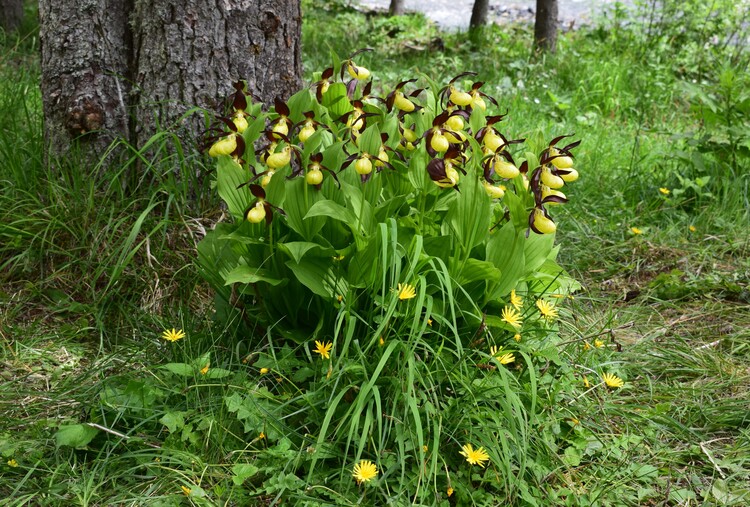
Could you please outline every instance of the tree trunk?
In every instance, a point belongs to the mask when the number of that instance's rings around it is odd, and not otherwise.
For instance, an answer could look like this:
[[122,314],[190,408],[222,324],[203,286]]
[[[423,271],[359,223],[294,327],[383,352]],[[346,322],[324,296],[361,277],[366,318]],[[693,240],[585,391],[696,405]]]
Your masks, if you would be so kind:
[[0,27],[7,33],[15,31],[19,28],[23,18],[23,0],[0,0]]
[[488,16],[489,0],[475,0],[472,11],[470,22],[470,29],[476,28],[480,28],[487,24]]
[[557,0],[537,0],[536,5],[536,13],[534,37],[536,47],[542,50],[547,50],[554,53],[556,49],[557,33],[558,4]]
[[403,0],[390,0],[389,13],[392,16],[402,15],[405,13],[404,2]]
[[225,99],[233,92],[232,83],[246,78],[249,90],[266,103],[272,103],[276,94],[286,98],[299,88],[301,71],[300,46],[301,17],[299,0],[223,0],[219,2],[201,0],[40,0],[40,27],[42,47],[42,90],[44,106],[46,143],[53,157],[64,155],[77,142],[98,157],[113,139],[120,137],[139,147],[159,128],[181,131],[184,141],[191,142],[204,126],[201,114],[188,119],[182,117],[194,106],[221,112]]

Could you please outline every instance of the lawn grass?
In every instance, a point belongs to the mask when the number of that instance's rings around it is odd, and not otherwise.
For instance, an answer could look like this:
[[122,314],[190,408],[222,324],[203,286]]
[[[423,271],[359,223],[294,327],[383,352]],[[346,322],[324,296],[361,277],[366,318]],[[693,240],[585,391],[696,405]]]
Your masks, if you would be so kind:
[[[569,366],[565,390],[552,378],[541,378],[539,389],[557,404],[527,437],[530,447],[548,455],[554,471],[537,478],[539,505],[746,505],[750,503],[750,265],[748,148],[736,132],[721,122],[748,125],[739,85],[717,84],[719,71],[728,62],[739,70],[746,53],[700,52],[701,35],[669,31],[647,38],[638,28],[611,30],[623,20],[609,17],[596,27],[562,35],[557,56],[532,57],[530,27],[516,26],[488,29],[483,44],[473,44],[464,35],[440,33],[417,16],[393,20],[342,9],[305,11],[303,50],[307,75],[330,64],[329,50],[345,56],[352,48],[373,47],[363,63],[378,73],[383,90],[418,71],[438,79],[474,69],[509,115],[506,127],[510,137],[574,133],[583,141],[576,158],[582,178],[568,196],[572,201],[556,214],[561,263],[584,287],[565,307],[557,350]],[[171,176],[174,163],[147,163],[169,136],[156,139],[156,148],[140,152],[127,147],[120,170],[87,179],[72,167],[55,174],[43,166],[38,64],[32,23],[26,23],[27,36],[6,39],[0,71],[0,156],[0,338],[1,342],[0,505],[178,505],[185,501],[179,486],[224,483],[235,474],[226,455],[241,452],[242,435],[233,434],[220,399],[189,390],[187,385],[160,385],[161,393],[139,393],[180,400],[181,411],[203,413],[216,427],[204,440],[185,429],[183,452],[159,422],[165,413],[143,410],[129,434],[101,433],[87,449],[56,447],[55,434],[60,426],[86,420],[102,395],[105,378],[124,388],[107,402],[137,405],[116,397],[157,377],[155,363],[187,361],[208,352],[234,358],[224,369],[240,368],[253,350],[223,350],[222,329],[211,324],[212,296],[194,265],[196,241],[220,214],[218,201],[205,191],[196,204]],[[159,339],[162,329],[181,327],[193,338],[183,349],[166,349]],[[618,373],[626,385],[617,391],[583,388],[584,378],[595,385],[603,371]],[[276,494],[252,497],[238,487],[222,493],[242,505],[269,505]],[[706,116],[710,98],[695,98],[686,86],[700,84],[705,95],[726,90],[715,118]],[[187,147],[181,165],[206,163]],[[209,496],[190,498],[196,505],[214,505]],[[135,160],[142,161],[142,176],[132,177]],[[494,500],[522,506],[522,498]],[[105,413],[110,429],[121,422]],[[287,470],[281,455],[277,469]]]

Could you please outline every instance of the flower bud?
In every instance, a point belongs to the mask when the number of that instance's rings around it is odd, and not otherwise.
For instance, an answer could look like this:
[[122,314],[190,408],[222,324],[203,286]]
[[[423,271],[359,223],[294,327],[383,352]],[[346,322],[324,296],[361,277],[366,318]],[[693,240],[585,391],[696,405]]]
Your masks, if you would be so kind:
[[579,178],[579,174],[577,170],[571,167],[571,168],[566,169],[560,173],[560,177],[563,181],[568,182],[574,182]]
[[502,138],[497,135],[493,130],[487,130],[483,137],[483,145],[489,150],[494,153],[504,144]]
[[285,136],[288,135],[288,126],[285,118],[279,118],[272,128],[272,132],[279,133]]
[[232,119],[233,122],[237,131],[237,133],[241,134],[245,131],[248,126],[247,120],[242,112],[237,112]]
[[362,156],[356,160],[354,164],[355,170],[358,174],[363,175],[369,175],[372,171],[372,163],[368,157]]
[[347,71],[352,78],[359,80],[365,80],[369,78],[370,74],[369,70],[361,66],[356,66],[350,61],[347,66]]
[[291,157],[291,148],[285,147],[282,151],[272,154],[267,157],[266,163],[270,169],[277,169],[285,166],[290,163]]
[[270,182],[271,179],[274,174],[274,170],[269,170],[261,179],[261,187],[265,188]]
[[232,153],[236,150],[237,146],[236,136],[235,134],[231,134],[214,143],[209,150],[209,156],[216,157],[220,155],[228,155]]
[[454,131],[458,131],[464,129],[464,122],[461,116],[453,115],[446,120],[445,125],[450,129]]
[[300,141],[305,142],[314,134],[315,130],[315,126],[311,123],[306,123],[300,131],[298,135]]
[[317,169],[313,169],[308,171],[305,177],[306,183],[310,185],[320,185],[323,180],[323,175],[321,171]]
[[519,169],[513,164],[499,157],[495,157],[493,168],[496,174],[502,178],[507,178],[509,179],[514,178],[520,174]]
[[451,87],[451,92],[449,97],[450,101],[458,106],[465,106],[469,105],[472,101],[472,97],[469,93],[461,91]]
[[431,139],[430,144],[433,150],[437,152],[446,152],[449,148],[450,144],[447,138],[442,133],[438,132],[434,133]]
[[255,223],[259,223],[264,220],[266,215],[266,211],[264,206],[262,202],[257,202],[256,205],[248,210],[245,217],[248,222]]
[[557,168],[562,169],[567,169],[573,167],[573,159],[569,156],[561,156],[551,160],[550,163]]
[[556,232],[556,225],[551,219],[547,217],[541,209],[535,207],[534,211],[533,220],[534,227],[542,234],[548,234]]
[[403,93],[399,91],[395,93],[393,105],[398,109],[405,112],[411,112],[415,110],[415,105],[412,101],[405,97]]
[[558,189],[564,187],[564,180],[560,176],[554,175],[549,167],[545,166],[542,170],[540,178],[542,183],[547,186],[553,189]]
[[483,183],[486,193],[493,199],[501,199],[504,197],[505,193],[504,189],[500,186],[491,184],[485,180]]

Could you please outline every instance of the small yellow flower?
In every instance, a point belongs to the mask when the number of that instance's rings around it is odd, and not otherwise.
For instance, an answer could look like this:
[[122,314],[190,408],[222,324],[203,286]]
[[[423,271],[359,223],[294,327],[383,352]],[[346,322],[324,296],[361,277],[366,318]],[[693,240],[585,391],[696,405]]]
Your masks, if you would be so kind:
[[17,461],[14,459],[12,458],[7,461],[7,465],[10,467],[14,467],[14,468],[19,466]]
[[643,231],[640,229],[636,227],[631,227],[630,230],[632,234],[637,235],[643,234]]
[[329,353],[333,345],[332,342],[325,343],[316,340],[315,343],[316,347],[314,352],[320,354],[321,358],[326,359],[330,357]]
[[591,385],[587,377],[585,376],[583,376],[583,383],[585,388],[590,388],[591,386]]
[[462,447],[462,451],[459,453],[466,458],[467,462],[473,465],[477,464],[481,467],[485,466],[485,461],[489,461],[489,457],[487,453],[482,446],[474,450],[471,444],[467,444]]
[[661,187],[660,189],[659,187],[659,192],[664,195],[668,195],[670,194],[670,190],[667,188]]
[[343,295],[337,295],[337,302],[340,303],[343,301]]
[[571,417],[569,420],[569,421],[572,426],[576,426],[580,424],[580,423],[579,419],[575,417]]
[[613,374],[607,373],[602,374],[602,379],[607,386],[611,388],[619,388],[624,385],[624,381],[620,378]]
[[601,348],[604,347],[605,343],[601,340],[600,339],[596,339],[594,342],[594,346],[597,348]]
[[381,336],[379,339],[379,346],[383,347],[385,343],[385,339]]
[[428,318],[427,323],[428,326],[432,327],[433,321],[431,318]]
[[446,492],[448,497],[452,496],[453,492],[454,494],[454,490],[453,488],[449,486]]
[[536,305],[540,312],[543,317],[548,321],[553,320],[558,317],[558,312],[554,305],[544,300],[540,299],[536,301]]
[[258,439],[261,440],[266,438],[266,436],[264,432],[262,432],[258,435]]
[[181,328],[179,331],[174,328],[171,330],[165,330],[162,334],[162,338],[168,341],[173,342],[177,341],[185,337],[185,334]]
[[514,327],[519,328],[522,324],[522,316],[514,307],[510,306],[505,306],[502,311],[502,320]]
[[586,351],[590,350],[591,346],[588,342],[585,342],[583,347],[584,351]]
[[190,496],[191,492],[191,488],[183,485],[181,487],[182,491],[186,496]]
[[368,460],[360,460],[360,462],[355,465],[353,471],[353,476],[358,484],[369,481],[377,476],[378,472],[377,467],[374,463]]
[[423,445],[423,448],[422,449],[424,453],[427,453],[429,449],[427,445]]
[[263,375],[267,374],[270,371],[269,368],[266,368],[264,367],[260,369],[260,374]]
[[202,375],[206,375],[209,369],[210,363],[207,363],[200,371],[200,372]]
[[416,291],[415,286],[408,284],[403,284],[399,283],[397,287],[398,295],[399,300],[404,300],[411,299],[416,297]]
[[694,233],[695,231],[696,233],[697,229],[694,225],[690,225],[689,227],[689,231]]
[[515,289],[514,288],[511,292],[510,297],[510,303],[515,309],[520,311],[522,307],[523,303],[523,299],[519,296],[516,293]]
[[516,342],[520,342],[522,338],[522,335],[520,333],[516,333],[513,338]]
[[515,357],[513,353],[508,352],[504,351],[502,347],[492,346],[490,349],[490,355],[503,365],[511,363],[515,361]]

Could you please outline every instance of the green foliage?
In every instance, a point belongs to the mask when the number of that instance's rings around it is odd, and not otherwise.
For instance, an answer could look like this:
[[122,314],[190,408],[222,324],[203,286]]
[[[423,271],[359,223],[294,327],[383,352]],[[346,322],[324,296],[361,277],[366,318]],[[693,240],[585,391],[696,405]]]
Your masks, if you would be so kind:
[[[509,140],[497,129],[502,116],[490,116],[486,110],[495,100],[480,91],[481,83],[464,88],[461,75],[443,87],[424,77],[428,89],[418,89],[414,79],[402,82],[380,102],[370,96],[371,84],[331,82],[339,73],[366,78],[370,72],[353,61],[359,52],[323,72],[313,90],[304,89],[265,114],[260,104],[248,104],[241,84],[236,85],[235,108],[223,122],[230,128],[215,136],[210,153],[218,158],[216,187],[234,221],[210,232],[199,246],[199,263],[206,279],[215,285],[225,304],[230,301],[252,329],[267,329],[266,347],[253,366],[282,376],[274,392],[264,388],[225,397],[228,412],[235,414],[245,433],[262,432],[269,443],[291,439],[297,449],[307,449],[293,467],[311,485],[335,482],[341,495],[354,494],[349,467],[363,457],[374,461],[383,475],[374,494],[388,496],[390,490],[429,503],[438,501],[449,484],[471,483],[476,473],[444,470],[437,453],[470,442],[487,449],[497,468],[480,481],[508,496],[520,494],[530,499],[528,462],[533,459],[526,431],[536,412],[536,352],[511,340],[528,331],[527,341],[543,343],[554,335],[553,314],[546,318],[534,304],[523,306],[515,291],[531,302],[541,297],[562,297],[579,286],[555,263],[554,233],[555,226],[544,207],[567,201],[556,189],[577,177],[569,150],[579,143],[559,148],[536,133],[527,149],[515,149],[523,140]],[[518,373],[507,374],[505,363],[519,363]],[[326,361],[319,367],[308,361],[317,353]],[[507,479],[499,484],[489,478],[498,473]],[[510,150],[526,160],[517,166]],[[297,488],[292,483],[283,489],[291,496]]]

